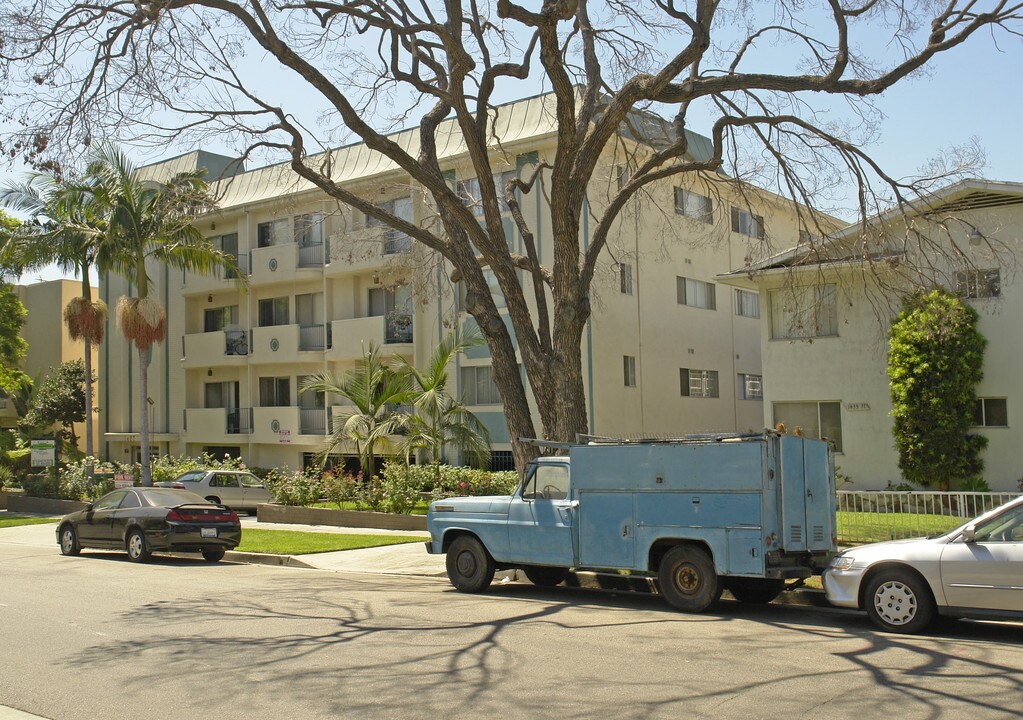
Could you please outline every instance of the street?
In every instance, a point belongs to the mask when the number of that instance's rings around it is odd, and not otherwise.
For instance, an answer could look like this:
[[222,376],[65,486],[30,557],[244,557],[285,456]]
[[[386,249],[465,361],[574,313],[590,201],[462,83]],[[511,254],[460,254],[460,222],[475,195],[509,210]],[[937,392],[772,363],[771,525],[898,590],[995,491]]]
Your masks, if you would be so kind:
[[863,614],[785,605],[751,607],[728,601],[705,615],[683,615],[669,610],[659,598],[563,588],[543,590],[521,583],[498,585],[479,597],[456,593],[444,579],[347,573],[162,558],[144,566],[130,564],[123,554],[86,553],[76,559],[59,556],[56,548],[9,543],[0,535],[0,705],[55,719],[356,718],[496,717],[623,718],[669,717],[726,718],[828,717],[973,718],[1018,717],[1023,711],[1023,624],[963,622],[941,623],[929,637],[902,637],[874,632]]

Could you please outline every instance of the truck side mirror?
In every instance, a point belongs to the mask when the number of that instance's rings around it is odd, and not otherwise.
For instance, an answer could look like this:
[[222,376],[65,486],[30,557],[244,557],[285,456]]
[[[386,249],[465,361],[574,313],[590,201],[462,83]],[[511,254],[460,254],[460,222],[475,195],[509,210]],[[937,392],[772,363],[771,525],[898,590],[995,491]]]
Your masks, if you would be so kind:
[[976,540],[976,529],[975,525],[971,524],[965,527],[962,534],[963,541],[966,543],[974,543]]

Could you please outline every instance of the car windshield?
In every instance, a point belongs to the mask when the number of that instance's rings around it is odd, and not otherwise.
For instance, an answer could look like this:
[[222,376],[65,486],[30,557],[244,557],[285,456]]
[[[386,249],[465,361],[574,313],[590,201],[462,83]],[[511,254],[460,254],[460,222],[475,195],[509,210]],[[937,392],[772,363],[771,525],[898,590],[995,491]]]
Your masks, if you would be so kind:
[[145,498],[149,505],[156,507],[174,507],[184,504],[209,504],[205,499],[193,493],[181,490],[167,489],[160,488],[158,489],[146,489],[141,493]]

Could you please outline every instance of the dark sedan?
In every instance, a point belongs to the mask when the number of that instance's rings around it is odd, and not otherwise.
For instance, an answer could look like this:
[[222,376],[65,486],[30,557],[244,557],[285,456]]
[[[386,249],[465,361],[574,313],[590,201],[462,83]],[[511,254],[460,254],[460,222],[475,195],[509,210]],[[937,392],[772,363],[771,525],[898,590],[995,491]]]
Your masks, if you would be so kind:
[[56,534],[61,553],[65,555],[77,555],[83,548],[124,549],[132,562],[146,562],[153,551],[200,552],[206,561],[216,562],[222,559],[226,551],[234,548],[240,543],[241,527],[237,514],[225,507],[207,502],[201,497],[187,491],[154,487],[116,490],[87,505],[85,509],[65,516],[59,523]]

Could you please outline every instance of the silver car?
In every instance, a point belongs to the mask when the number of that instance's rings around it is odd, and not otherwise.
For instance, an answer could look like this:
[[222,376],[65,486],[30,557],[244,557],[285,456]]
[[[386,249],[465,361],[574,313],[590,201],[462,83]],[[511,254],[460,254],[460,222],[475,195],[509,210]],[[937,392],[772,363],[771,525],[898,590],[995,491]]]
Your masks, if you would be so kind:
[[823,574],[823,584],[828,600],[835,606],[865,609],[873,622],[884,630],[901,633],[916,633],[926,628],[936,614],[954,617],[1023,619],[1023,500],[1023,496],[989,512],[948,533],[939,536],[879,543],[853,548],[835,556]]
[[187,490],[201,496],[210,502],[224,505],[234,510],[249,510],[254,511],[257,505],[270,502],[271,498],[270,492],[265,488],[263,481],[251,473],[237,470],[197,470],[187,472],[172,481],[155,483],[155,485]]

